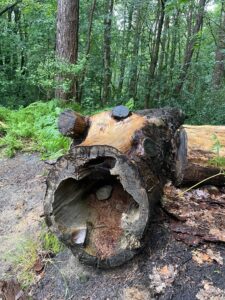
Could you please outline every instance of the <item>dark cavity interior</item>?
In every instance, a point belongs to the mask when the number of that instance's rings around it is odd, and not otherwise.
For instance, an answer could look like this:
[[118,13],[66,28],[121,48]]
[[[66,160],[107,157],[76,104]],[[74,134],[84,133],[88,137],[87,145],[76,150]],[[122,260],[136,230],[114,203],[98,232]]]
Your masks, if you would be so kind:
[[[58,227],[62,234],[63,240],[73,246],[80,244],[84,247],[85,251],[90,254],[103,259],[116,254],[120,239],[123,234],[123,229],[121,225],[121,219],[123,214],[129,215],[131,213],[138,212],[138,205],[133,199],[129,193],[124,190],[122,185],[116,176],[112,176],[109,171],[114,164],[113,162],[106,159],[94,160],[84,166],[81,172],[87,175],[80,180],[69,178],[61,182],[55,193],[53,208],[53,214]],[[107,199],[99,200],[99,190],[105,189],[105,186],[112,190]]]

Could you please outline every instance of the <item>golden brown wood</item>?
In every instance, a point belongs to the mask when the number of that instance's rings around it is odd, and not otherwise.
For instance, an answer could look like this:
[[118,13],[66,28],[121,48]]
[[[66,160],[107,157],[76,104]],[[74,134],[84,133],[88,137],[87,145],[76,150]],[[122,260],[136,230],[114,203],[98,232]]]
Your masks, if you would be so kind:
[[[221,157],[225,157],[225,126],[215,126],[205,125],[201,126],[183,125],[184,128],[187,135],[187,166],[184,172],[184,176],[183,183],[192,182],[199,182],[207,178],[216,174],[220,172],[220,167],[212,163],[212,160],[219,156]],[[224,184],[225,180],[225,176],[218,176],[208,181],[208,183],[217,184]],[[215,141],[213,138],[214,135],[220,142],[221,146],[217,154],[214,148]]]
[[104,145],[111,146],[123,153],[127,153],[130,150],[134,133],[142,128],[146,125],[147,121],[144,117],[136,114],[133,114],[129,117],[123,120],[119,121],[115,120],[111,115],[111,111],[107,111],[91,116],[89,120],[90,126],[86,139],[79,146],[85,146]]

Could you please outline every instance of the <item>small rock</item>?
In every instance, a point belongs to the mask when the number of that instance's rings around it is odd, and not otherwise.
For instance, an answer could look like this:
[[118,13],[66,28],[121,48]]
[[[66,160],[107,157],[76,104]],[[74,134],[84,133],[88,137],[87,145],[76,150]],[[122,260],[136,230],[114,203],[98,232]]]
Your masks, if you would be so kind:
[[118,120],[124,119],[128,117],[131,114],[129,110],[126,106],[120,105],[115,107],[114,107],[112,111],[112,117]]
[[100,188],[96,191],[96,196],[98,200],[105,200],[109,199],[112,193],[112,186],[108,185],[106,185]]

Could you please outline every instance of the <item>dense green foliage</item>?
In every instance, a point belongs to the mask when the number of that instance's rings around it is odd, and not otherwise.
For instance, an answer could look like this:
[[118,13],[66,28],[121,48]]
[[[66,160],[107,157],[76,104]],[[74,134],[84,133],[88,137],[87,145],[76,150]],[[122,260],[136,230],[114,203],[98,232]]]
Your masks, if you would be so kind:
[[[224,27],[224,0],[208,0],[203,8],[204,13],[202,21],[200,6],[205,1],[183,0],[152,1],[146,0],[114,0],[108,40],[110,49],[110,69],[111,75],[109,99],[103,99],[104,56],[106,47],[104,36],[106,12],[105,6],[110,0],[100,0],[93,6],[94,1],[80,1],[79,36],[79,57],[76,66],[55,58],[57,0],[21,0],[12,8],[1,14],[4,9],[17,1],[10,0],[0,0],[0,133],[1,138],[0,145],[10,157],[16,149],[24,149],[24,142],[29,139],[25,149],[41,151],[45,157],[62,154],[70,142],[58,134],[56,127],[56,118],[64,105],[52,100],[58,84],[57,74],[66,75],[61,87],[66,91],[70,84],[70,75],[76,75],[80,92],[79,105],[76,109],[89,112],[100,109],[104,106],[112,107],[116,104],[130,102],[135,109],[147,107],[176,106],[182,108],[188,116],[187,122],[198,124],[208,123],[215,124],[225,124],[225,95],[224,72],[218,72],[218,64],[224,68],[224,60],[218,61],[218,53],[225,56],[225,45],[221,38]],[[195,25],[201,23],[199,29]],[[162,20],[161,29],[159,25]]]
[[[38,151],[42,153],[44,158],[55,158],[65,153],[68,148],[70,141],[59,133],[56,124],[57,117],[64,108],[56,101],[49,101],[48,103],[36,102],[24,108],[14,111],[0,106],[0,120],[5,125],[3,130],[2,128],[2,135],[4,135],[0,140],[0,145],[3,149],[3,153],[10,157],[14,155],[16,150],[31,151]],[[78,110],[79,106],[75,108]]]

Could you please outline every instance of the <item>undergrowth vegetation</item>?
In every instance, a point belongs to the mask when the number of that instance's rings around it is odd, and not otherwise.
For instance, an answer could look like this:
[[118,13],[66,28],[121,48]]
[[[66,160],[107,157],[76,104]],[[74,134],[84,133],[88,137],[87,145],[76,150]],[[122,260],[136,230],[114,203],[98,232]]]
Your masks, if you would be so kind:
[[[17,150],[26,151],[37,151],[41,153],[43,160],[47,158],[52,159],[64,154],[68,149],[70,143],[69,139],[62,136],[57,129],[57,117],[65,108],[65,104],[60,103],[55,100],[53,100],[46,103],[42,102],[36,102],[24,108],[20,108],[19,110],[12,110],[0,106],[0,146],[1,154],[11,157],[15,154]],[[80,111],[79,105],[71,104],[66,107],[69,108]]]
[[46,226],[43,226],[40,235],[34,239],[35,238],[28,238],[24,240],[20,240],[16,246],[15,250],[7,254],[5,257],[6,260],[10,261],[14,268],[16,275],[18,281],[22,284],[23,288],[30,287],[38,278],[38,274],[42,272],[47,264],[52,262],[51,257],[53,257],[61,251],[62,251],[64,247],[57,237],[47,230]]
[[[98,113],[104,110],[109,110],[110,107],[93,111],[89,109],[82,109],[78,104],[69,102],[70,103],[54,100],[47,102],[35,102],[26,107],[22,107],[17,110],[11,110],[8,108],[0,106],[0,156],[13,157],[17,151],[30,152],[36,151],[41,153],[43,159],[55,159],[68,151],[71,142],[70,139],[63,136],[59,133],[57,126],[57,120],[60,113],[66,109],[72,109],[85,115],[86,114]],[[132,100],[131,100],[124,104],[131,109],[135,108]]]

